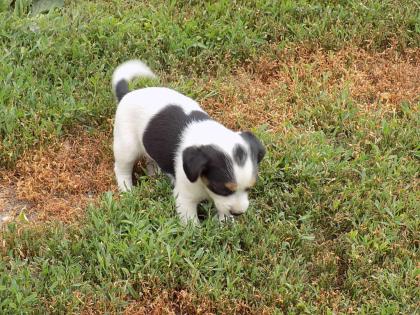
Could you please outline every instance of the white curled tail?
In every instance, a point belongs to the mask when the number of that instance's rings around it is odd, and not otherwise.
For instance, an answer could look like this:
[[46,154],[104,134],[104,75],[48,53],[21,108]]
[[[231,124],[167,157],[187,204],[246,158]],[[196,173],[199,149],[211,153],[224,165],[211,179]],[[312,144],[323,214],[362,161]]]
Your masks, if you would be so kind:
[[145,64],[139,60],[131,60],[123,63],[116,68],[113,74],[112,79],[112,88],[118,102],[129,92],[128,83],[132,80],[137,77],[141,77],[156,78],[156,76],[150,68]]

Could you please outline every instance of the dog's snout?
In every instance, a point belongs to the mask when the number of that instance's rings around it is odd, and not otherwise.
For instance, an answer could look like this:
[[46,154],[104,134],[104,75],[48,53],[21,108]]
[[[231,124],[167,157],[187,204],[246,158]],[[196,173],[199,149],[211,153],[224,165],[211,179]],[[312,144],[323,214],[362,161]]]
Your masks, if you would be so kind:
[[235,212],[231,210],[230,209],[230,214],[234,216],[239,216],[243,214],[243,212]]

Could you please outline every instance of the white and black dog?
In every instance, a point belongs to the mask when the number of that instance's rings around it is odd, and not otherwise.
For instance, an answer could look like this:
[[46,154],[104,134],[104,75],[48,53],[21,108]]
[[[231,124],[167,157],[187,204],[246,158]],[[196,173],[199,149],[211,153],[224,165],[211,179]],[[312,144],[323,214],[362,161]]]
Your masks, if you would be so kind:
[[132,174],[134,165],[143,156],[148,162],[157,164],[161,170],[172,178],[177,211],[183,222],[191,221],[198,224],[197,206],[201,201],[210,198],[214,201],[220,220],[243,214],[249,206],[248,191],[256,183],[258,166],[265,154],[265,149],[259,140],[250,132],[235,132],[210,118],[194,100],[172,89],[161,87],[152,87],[129,91],[128,82],[136,77],[155,77],[154,73],[141,61],[133,60],[122,64],[113,72],[112,83],[114,92],[119,103],[116,111],[113,146],[115,161],[115,173],[120,191],[124,191],[132,189]]

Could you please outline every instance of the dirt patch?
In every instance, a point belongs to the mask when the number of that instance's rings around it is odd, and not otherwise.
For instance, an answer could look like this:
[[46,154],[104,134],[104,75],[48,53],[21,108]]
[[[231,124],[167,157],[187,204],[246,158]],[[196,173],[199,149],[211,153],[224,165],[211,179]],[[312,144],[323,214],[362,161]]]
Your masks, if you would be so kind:
[[[0,228],[5,224],[15,219],[21,214],[23,215],[26,211],[33,206],[28,202],[23,200],[19,200],[16,195],[16,191],[15,191],[14,187],[8,185],[5,181],[4,183],[0,184]],[[22,216],[23,219],[29,219],[26,217]],[[31,216],[30,219],[34,219]]]
[[381,53],[370,52],[357,48],[348,48],[335,52],[319,50],[310,50],[303,48],[282,50],[275,56],[268,57],[264,56],[246,66],[237,69],[236,73],[226,78],[223,82],[212,80],[203,84],[209,93],[217,91],[217,94],[204,100],[203,105],[208,112],[232,128],[247,129],[260,125],[267,125],[268,129],[279,133],[285,126],[280,123],[288,120],[305,107],[312,106],[312,102],[316,102],[321,93],[336,99],[337,92],[347,89],[350,97],[361,110],[365,111],[380,110],[384,113],[397,111],[403,102],[413,105],[420,100],[420,49],[411,49],[401,54],[394,48],[390,48]]
[[11,209],[21,208],[29,215],[37,214],[37,218],[42,220],[57,219],[68,221],[74,220],[81,214],[88,203],[94,201],[98,195],[106,191],[114,190],[112,154],[110,146],[111,141],[108,133],[98,132],[91,134],[84,132],[77,132],[74,136],[68,137],[62,142],[55,142],[45,148],[29,151],[19,160],[14,171],[4,174],[5,181],[0,185],[0,191],[4,193],[2,198],[8,201],[0,205],[3,213],[11,212]]

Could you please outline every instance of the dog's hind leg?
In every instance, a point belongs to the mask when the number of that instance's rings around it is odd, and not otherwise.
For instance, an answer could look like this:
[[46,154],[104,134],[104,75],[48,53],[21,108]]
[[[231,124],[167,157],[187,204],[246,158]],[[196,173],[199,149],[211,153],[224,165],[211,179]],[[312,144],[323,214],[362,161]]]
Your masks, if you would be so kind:
[[133,186],[132,177],[133,168],[135,161],[131,162],[127,162],[117,161],[115,163],[114,169],[118,185],[120,191],[127,191],[131,190],[132,186]]
[[116,138],[114,141],[114,152],[115,162],[114,169],[118,185],[120,191],[130,191],[133,185],[133,180],[132,176],[135,163],[138,161],[141,154],[138,149],[138,146],[135,145],[135,140],[131,141],[126,141],[130,139],[120,139]]
[[148,176],[153,177],[158,175],[159,173],[159,168],[156,162],[153,160],[149,158],[146,158],[146,172]]

